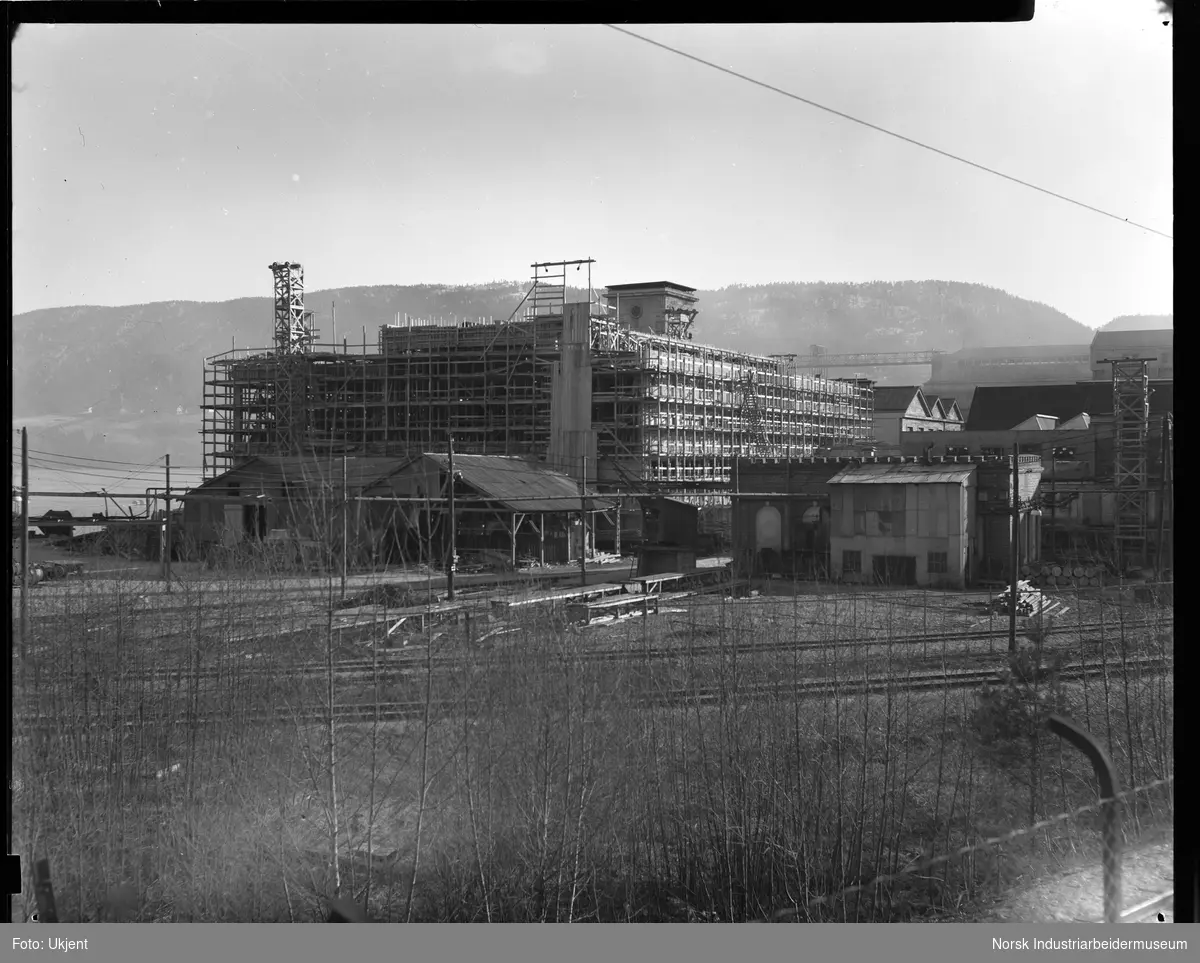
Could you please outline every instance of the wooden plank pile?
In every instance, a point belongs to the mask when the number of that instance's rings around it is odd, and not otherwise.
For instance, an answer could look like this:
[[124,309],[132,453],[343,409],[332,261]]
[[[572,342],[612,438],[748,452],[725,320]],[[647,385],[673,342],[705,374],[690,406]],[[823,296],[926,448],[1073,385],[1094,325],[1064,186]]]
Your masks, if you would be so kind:
[[[1030,580],[1017,580],[1017,616],[1028,617],[1056,613],[1063,614],[1067,609],[1059,600],[1047,598]],[[1007,589],[991,600],[989,604],[991,611],[1001,614],[1009,613],[1011,587]]]

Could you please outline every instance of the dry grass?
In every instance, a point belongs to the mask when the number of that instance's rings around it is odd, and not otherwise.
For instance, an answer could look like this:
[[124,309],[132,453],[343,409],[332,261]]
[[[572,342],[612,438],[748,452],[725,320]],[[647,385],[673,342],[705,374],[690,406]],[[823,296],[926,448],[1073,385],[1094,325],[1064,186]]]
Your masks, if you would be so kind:
[[[1087,650],[1112,664],[1112,677],[1079,684],[1013,686],[999,716],[980,716],[980,693],[961,690],[919,695],[901,688],[906,673],[956,658],[956,648],[901,645],[904,634],[961,630],[961,596],[880,597],[698,602],[674,614],[583,631],[531,615],[487,645],[475,644],[487,617],[410,636],[405,674],[386,671],[396,655],[332,634],[313,617],[328,608],[334,588],[302,602],[282,574],[262,573],[252,587],[235,578],[182,583],[170,597],[133,582],[81,583],[35,595],[31,658],[18,670],[14,837],[27,858],[50,858],[62,919],[92,920],[109,887],[127,881],[140,896],[139,919],[288,921],[321,919],[323,899],[339,894],[367,902],[378,919],[522,921],[748,920],[796,906],[801,920],[883,920],[961,914],[1001,893],[1017,876],[1092,851],[1098,825],[1087,816],[996,850],[982,850],[847,898],[839,890],[1097,798],[1089,765],[1037,725],[1049,707],[1076,717],[1107,745],[1127,787],[1172,773],[1172,677],[1119,672],[1124,657],[1155,650],[1171,655],[1170,630],[1121,629],[1124,622],[1153,613],[1107,604],[1104,644]],[[405,723],[310,724],[299,711],[330,702],[329,673],[298,678],[284,670],[298,663],[372,656],[378,671],[336,688],[335,701],[374,705],[402,699],[452,707]],[[896,685],[882,696],[750,697],[755,681],[806,679],[819,671],[835,681],[886,673]],[[1160,789],[1126,808],[1132,834],[1170,818],[1173,796]],[[641,696],[716,684],[716,704],[681,697],[652,708]],[[629,658],[602,663],[585,658],[595,648],[623,649]],[[670,642],[678,657],[653,664],[641,654]],[[833,645],[850,636],[878,642],[866,653]],[[1000,666],[1004,645],[974,651]],[[799,638],[828,644],[802,652],[785,644]],[[1045,644],[1068,654],[1078,635]],[[434,657],[453,654],[455,670],[435,667]],[[748,645],[774,641],[775,651],[746,652]],[[25,722],[36,707],[41,726]]]

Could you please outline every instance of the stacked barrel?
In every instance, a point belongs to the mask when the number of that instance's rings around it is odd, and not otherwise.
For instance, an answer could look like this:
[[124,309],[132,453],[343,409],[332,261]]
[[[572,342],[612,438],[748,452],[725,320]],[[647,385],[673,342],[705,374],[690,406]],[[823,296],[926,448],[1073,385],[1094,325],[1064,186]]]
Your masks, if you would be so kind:
[[1026,577],[1037,587],[1056,590],[1098,588],[1103,585],[1104,569],[1096,565],[1080,563],[1046,563],[1038,565],[1025,565],[1021,567],[1022,576]]

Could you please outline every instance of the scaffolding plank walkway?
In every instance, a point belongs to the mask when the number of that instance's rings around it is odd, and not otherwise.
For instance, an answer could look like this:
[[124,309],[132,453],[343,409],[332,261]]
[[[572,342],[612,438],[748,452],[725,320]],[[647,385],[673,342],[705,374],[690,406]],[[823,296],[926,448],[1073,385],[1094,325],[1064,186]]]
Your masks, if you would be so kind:
[[728,582],[732,573],[724,566],[699,569],[684,573],[662,573],[629,579],[624,582],[625,590],[631,594],[652,594],[661,593],[665,587],[677,589],[687,588],[696,589]]
[[637,577],[628,580],[625,584],[625,590],[631,594],[660,594],[665,585],[675,585],[690,577],[683,573],[662,573],[653,575]]
[[537,593],[509,598],[491,599],[493,606],[509,609],[548,604],[552,604],[598,596],[610,595],[621,592],[624,587],[618,583],[599,583],[594,585]]
[[415,622],[423,630],[427,624],[453,615],[457,615],[469,609],[471,603],[463,602],[447,602],[430,605],[416,606],[405,609],[398,609],[393,612],[389,613],[389,621],[395,617],[394,623],[388,628],[387,637],[391,635],[402,626]]
[[691,596],[694,592],[677,592],[661,594],[624,594],[616,597],[593,602],[583,602],[568,607],[568,614],[572,621],[589,624],[601,617],[640,614],[646,616],[658,613],[661,603]]

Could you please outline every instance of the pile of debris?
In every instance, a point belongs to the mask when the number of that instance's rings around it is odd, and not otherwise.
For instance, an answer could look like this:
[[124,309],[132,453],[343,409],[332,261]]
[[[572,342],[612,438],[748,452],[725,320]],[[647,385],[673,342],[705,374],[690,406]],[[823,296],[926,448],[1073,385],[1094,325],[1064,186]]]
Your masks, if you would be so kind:
[[[1031,616],[1041,611],[1045,604],[1044,595],[1027,580],[1018,580],[1017,585],[1017,614],[1021,616]],[[1008,613],[1010,609],[1011,593],[1011,587],[990,601],[990,611],[1001,613]]]
[[[27,568],[29,585],[36,585],[44,581],[65,579],[71,576],[82,576],[84,572],[84,563],[68,560],[64,561],[47,561],[29,562]],[[20,564],[15,559],[12,564],[12,583],[15,587],[21,583]]]

